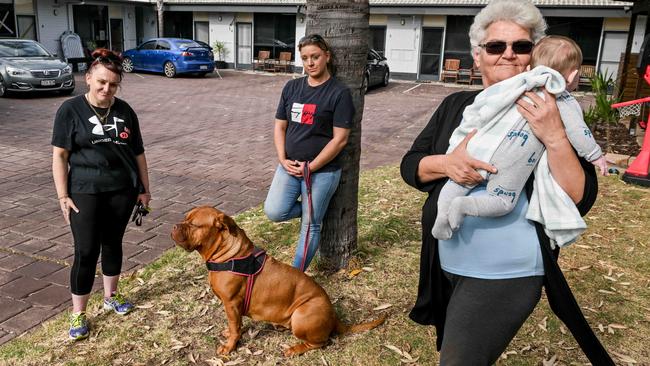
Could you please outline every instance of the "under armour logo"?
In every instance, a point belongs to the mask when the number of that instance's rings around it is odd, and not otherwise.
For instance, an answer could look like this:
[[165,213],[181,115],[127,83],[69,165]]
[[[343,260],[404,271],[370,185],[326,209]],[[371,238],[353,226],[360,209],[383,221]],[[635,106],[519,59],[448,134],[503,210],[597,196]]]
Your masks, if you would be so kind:
[[88,119],[93,125],[92,134],[104,136],[104,130],[102,125],[97,116],[93,116]]

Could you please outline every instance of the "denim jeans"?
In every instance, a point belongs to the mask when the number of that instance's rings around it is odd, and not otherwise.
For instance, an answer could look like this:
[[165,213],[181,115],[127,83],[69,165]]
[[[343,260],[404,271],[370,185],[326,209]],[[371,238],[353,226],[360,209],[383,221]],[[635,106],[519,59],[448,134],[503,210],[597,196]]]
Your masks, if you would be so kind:
[[[313,216],[309,225],[307,189],[303,178],[298,178],[288,174],[281,165],[278,165],[264,205],[264,212],[270,220],[276,222],[284,221],[301,216],[301,230],[292,266],[296,268],[300,268],[304,255],[304,244],[308,226],[310,228],[308,249],[305,264],[306,269],[316,253],[319,246],[321,225],[331,198],[336,190],[340,179],[341,170],[318,172],[311,173]],[[301,200],[297,201],[300,196]]]

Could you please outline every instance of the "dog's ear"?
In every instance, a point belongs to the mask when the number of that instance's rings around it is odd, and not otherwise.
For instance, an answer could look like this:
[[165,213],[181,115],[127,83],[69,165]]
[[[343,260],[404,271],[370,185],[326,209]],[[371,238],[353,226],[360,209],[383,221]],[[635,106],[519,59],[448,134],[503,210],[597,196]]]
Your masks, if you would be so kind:
[[237,230],[237,226],[234,220],[229,216],[225,214],[222,214],[222,215],[215,217],[213,226],[219,230],[228,230],[231,235],[232,235],[236,234]]

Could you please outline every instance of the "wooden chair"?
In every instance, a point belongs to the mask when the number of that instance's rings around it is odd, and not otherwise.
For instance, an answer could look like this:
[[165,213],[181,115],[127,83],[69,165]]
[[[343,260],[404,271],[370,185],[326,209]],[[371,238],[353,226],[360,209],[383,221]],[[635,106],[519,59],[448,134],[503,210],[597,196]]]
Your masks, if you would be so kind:
[[480,70],[474,65],[473,65],[471,69],[470,83],[468,84],[473,85],[475,80],[478,80],[480,84],[481,82],[482,84],[482,75]]
[[277,62],[274,66],[275,67],[275,71],[279,71],[282,70],[286,73],[289,72],[289,67],[293,65],[292,58],[292,53],[290,52],[280,52],[279,58]]
[[581,65],[580,68],[580,75],[578,85],[578,89],[582,86],[587,86],[591,87],[591,79],[595,76],[596,72],[596,70],[595,66],[591,65]]
[[473,70],[474,69],[471,68],[467,69],[459,69],[458,72],[458,76],[456,82],[456,83],[461,84],[466,84],[470,85],[472,81],[471,77],[472,75]]
[[446,59],[444,63],[443,69],[440,75],[440,81],[445,81],[448,77],[456,81],[458,80],[460,65],[460,59]]
[[254,71],[258,69],[262,71],[266,71],[266,66],[270,56],[270,51],[266,50],[260,50],[256,59],[253,60],[253,69]]

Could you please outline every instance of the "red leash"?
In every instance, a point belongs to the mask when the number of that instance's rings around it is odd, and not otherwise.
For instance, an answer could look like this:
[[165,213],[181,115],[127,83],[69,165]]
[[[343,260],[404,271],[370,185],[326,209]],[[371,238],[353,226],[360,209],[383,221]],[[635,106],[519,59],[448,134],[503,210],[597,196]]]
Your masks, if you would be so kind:
[[313,215],[312,197],[311,188],[311,174],[308,160],[306,161],[303,170],[303,176],[306,186],[307,191],[308,209],[308,220],[307,225],[308,227],[304,243],[303,257],[302,259],[300,268],[303,273],[305,269],[306,258],[308,253],[310,234],[311,219]]

